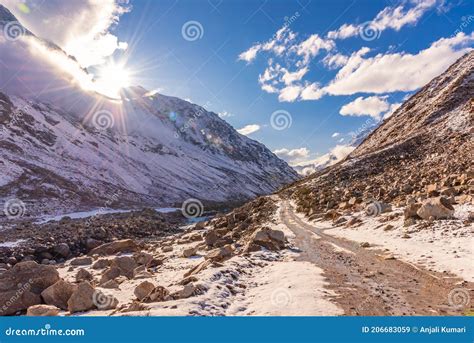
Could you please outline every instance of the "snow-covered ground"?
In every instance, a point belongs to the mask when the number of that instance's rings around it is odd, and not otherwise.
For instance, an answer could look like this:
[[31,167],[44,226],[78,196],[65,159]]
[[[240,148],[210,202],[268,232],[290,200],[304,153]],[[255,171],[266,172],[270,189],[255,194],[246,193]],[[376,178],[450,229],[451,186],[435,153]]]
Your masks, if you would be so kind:
[[[296,260],[299,255],[296,249],[288,249],[278,252],[264,250],[245,256],[236,256],[224,262],[222,267],[209,267],[195,276],[199,279],[193,284],[205,290],[199,295],[190,298],[145,304],[149,309],[119,314],[137,316],[149,315],[156,316],[172,316],[195,315],[202,316],[227,315],[266,315],[283,316],[340,315],[344,312],[328,299],[335,294],[325,289],[326,282],[321,269],[310,263]],[[134,292],[135,287],[146,280],[166,288],[172,293],[183,288],[179,284],[186,272],[203,261],[206,251],[200,251],[190,259],[182,257],[183,250],[200,243],[194,243],[175,245],[173,251],[163,253],[158,247],[156,252],[166,256],[165,262],[151,278],[137,280],[133,279],[123,282],[118,289],[99,289],[105,293],[112,295],[119,300],[119,305],[130,304],[135,299]],[[67,264],[58,271],[66,280],[73,281],[78,268],[72,268]],[[289,241],[290,246],[294,247],[293,240],[294,234],[282,224],[268,223],[270,227],[284,231]],[[90,316],[110,314],[114,311],[96,311],[77,314]],[[100,278],[101,272],[86,266],[96,279]],[[273,218],[279,218],[279,212]]]
[[[330,221],[309,222],[302,214],[297,214],[301,219],[317,227],[324,229],[328,228],[324,233],[360,242],[368,242],[371,249],[386,249],[396,257],[409,263],[439,272],[449,272],[462,278],[467,281],[474,281],[474,265],[472,258],[474,251],[474,225],[463,223],[470,211],[474,211],[474,206],[470,204],[455,205],[455,220],[435,220],[432,225],[418,230],[416,225],[408,227],[403,227],[403,215],[393,220],[380,222],[384,218],[394,212],[375,217],[367,216],[364,212],[354,213],[353,216],[357,216],[364,222],[359,226],[343,226],[333,227]],[[383,230],[388,224],[393,225],[393,229],[387,231]],[[401,213],[402,209],[393,210]]]

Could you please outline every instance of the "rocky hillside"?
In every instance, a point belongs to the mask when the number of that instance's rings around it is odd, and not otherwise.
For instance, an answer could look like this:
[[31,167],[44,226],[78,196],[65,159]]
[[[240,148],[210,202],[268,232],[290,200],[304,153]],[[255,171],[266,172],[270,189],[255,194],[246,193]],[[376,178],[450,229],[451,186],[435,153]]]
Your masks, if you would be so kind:
[[[202,201],[205,207],[210,203],[238,203],[262,194],[268,194],[297,178],[297,173],[260,143],[240,134],[229,124],[205,108],[177,98],[151,93],[140,87],[124,88],[120,99],[111,99],[71,83],[70,77],[84,72],[74,61],[52,44],[36,37],[19,26],[20,35],[0,40],[0,164],[2,171],[0,178],[0,200],[2,204],[10,199],[18,199],[26,205],[25,215],[73,211],[95,207],[167,206],[180,203],[189,198],[196,198]],[[59,54],[70,64],[61,74],[56,70],[55,59],[48,60],[51,54]],[[4,27],[15,18],[4,7],[1,12],[0,27]]]
[[378,128],[346,159],[336,165],[316,173],[286,189],[283,194],[294,197],[298,205],[298,209],[313,217],[332,215],[339,217],[341,212],[376,202],[378,211],[382,203],[390,203],[396,205],[404,205],[440,195],[446,196],[451,203],[458,202],[463,203],[472,201],[474,171],[472,166],[474,146],[473,134],[474,112],[474,51],[460,59],[444,73],[433,80],[405,103],[386,121]]

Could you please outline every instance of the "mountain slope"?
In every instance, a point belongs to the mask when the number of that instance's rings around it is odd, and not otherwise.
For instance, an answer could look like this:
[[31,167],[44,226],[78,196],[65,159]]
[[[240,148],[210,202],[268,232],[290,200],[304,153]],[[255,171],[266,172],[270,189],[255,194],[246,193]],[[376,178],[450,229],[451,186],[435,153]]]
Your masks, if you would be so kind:
[[[25,35],[17,39],[0,41],[0,147],[0,162],[2,169],[0,180],[0,199],[18,198],[27,204],[27,214],[68,211],[98,206],[172,205],[193,197],[206,202],[240,202],[262,194],[270,193],[297,178],[297,173],[260,143],[241,135],[217,115],[199,106],[180,99],[157,94],[150,96],[144,88],[132,87],[123,91],[121,101],[102,96],[71,81],[71,77],[85,72],[59,49],[32,35]],[[61,72],[47,53],[53,53],[75,71]],[[12,19],[2,11],[7,20],[0,21],[3,25]]]
[[309,215],[321,215],[332,209],[346,209],[355,206],[359,203],[372,201],[387,202],[403,205],[414,199],[423,199],[427,194],[427,186],[431,185],[438,192],[443,190],[453,196],[462,196],[462,201],[471,201],[473,192],[473,179],[474,123],[474,52],[471,51],[456,62],[444,73],[433,80],[407,101],[387,120],[364,140],[344,161],[314,174],[285,189],[283,194],[294,197],[298,204],[298,209]]

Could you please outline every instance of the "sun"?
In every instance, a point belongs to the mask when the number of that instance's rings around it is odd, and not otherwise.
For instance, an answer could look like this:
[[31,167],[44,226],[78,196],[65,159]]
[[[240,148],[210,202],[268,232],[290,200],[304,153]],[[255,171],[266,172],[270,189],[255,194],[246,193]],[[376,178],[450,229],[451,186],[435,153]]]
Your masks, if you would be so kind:
[[125,88],[130,86],[130,74],[128,70],[122,65],[110,63],[98,69],[98,73],[96,81],[96,87],[97,91],[109,97],[120,99],[120,93],[121,89]]

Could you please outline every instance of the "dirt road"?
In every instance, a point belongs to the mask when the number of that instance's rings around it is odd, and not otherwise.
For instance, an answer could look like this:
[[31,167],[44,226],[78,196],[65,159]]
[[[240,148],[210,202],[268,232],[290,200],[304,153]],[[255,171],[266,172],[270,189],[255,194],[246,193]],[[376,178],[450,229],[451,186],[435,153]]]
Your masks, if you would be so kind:
[[324,270],[324,275],[330,284],[329,288],[338,295],[332,300],[345,310],[345,315],[461,315],[469,308],[456,308],[449,304],[448,295],[454,288],[473,289],[473,283],[467,283],[459,284],[462,280],[449,275],[432,272],[397,259],[386,259],[387,252],[379,250],[363,248],[358,243],[326,234],[325,230],[306,223],[295,214],[289,203],[285,201],[282,206],[281,221],[296,234],[296,244],[302,251],[299,259],[311,262]]

